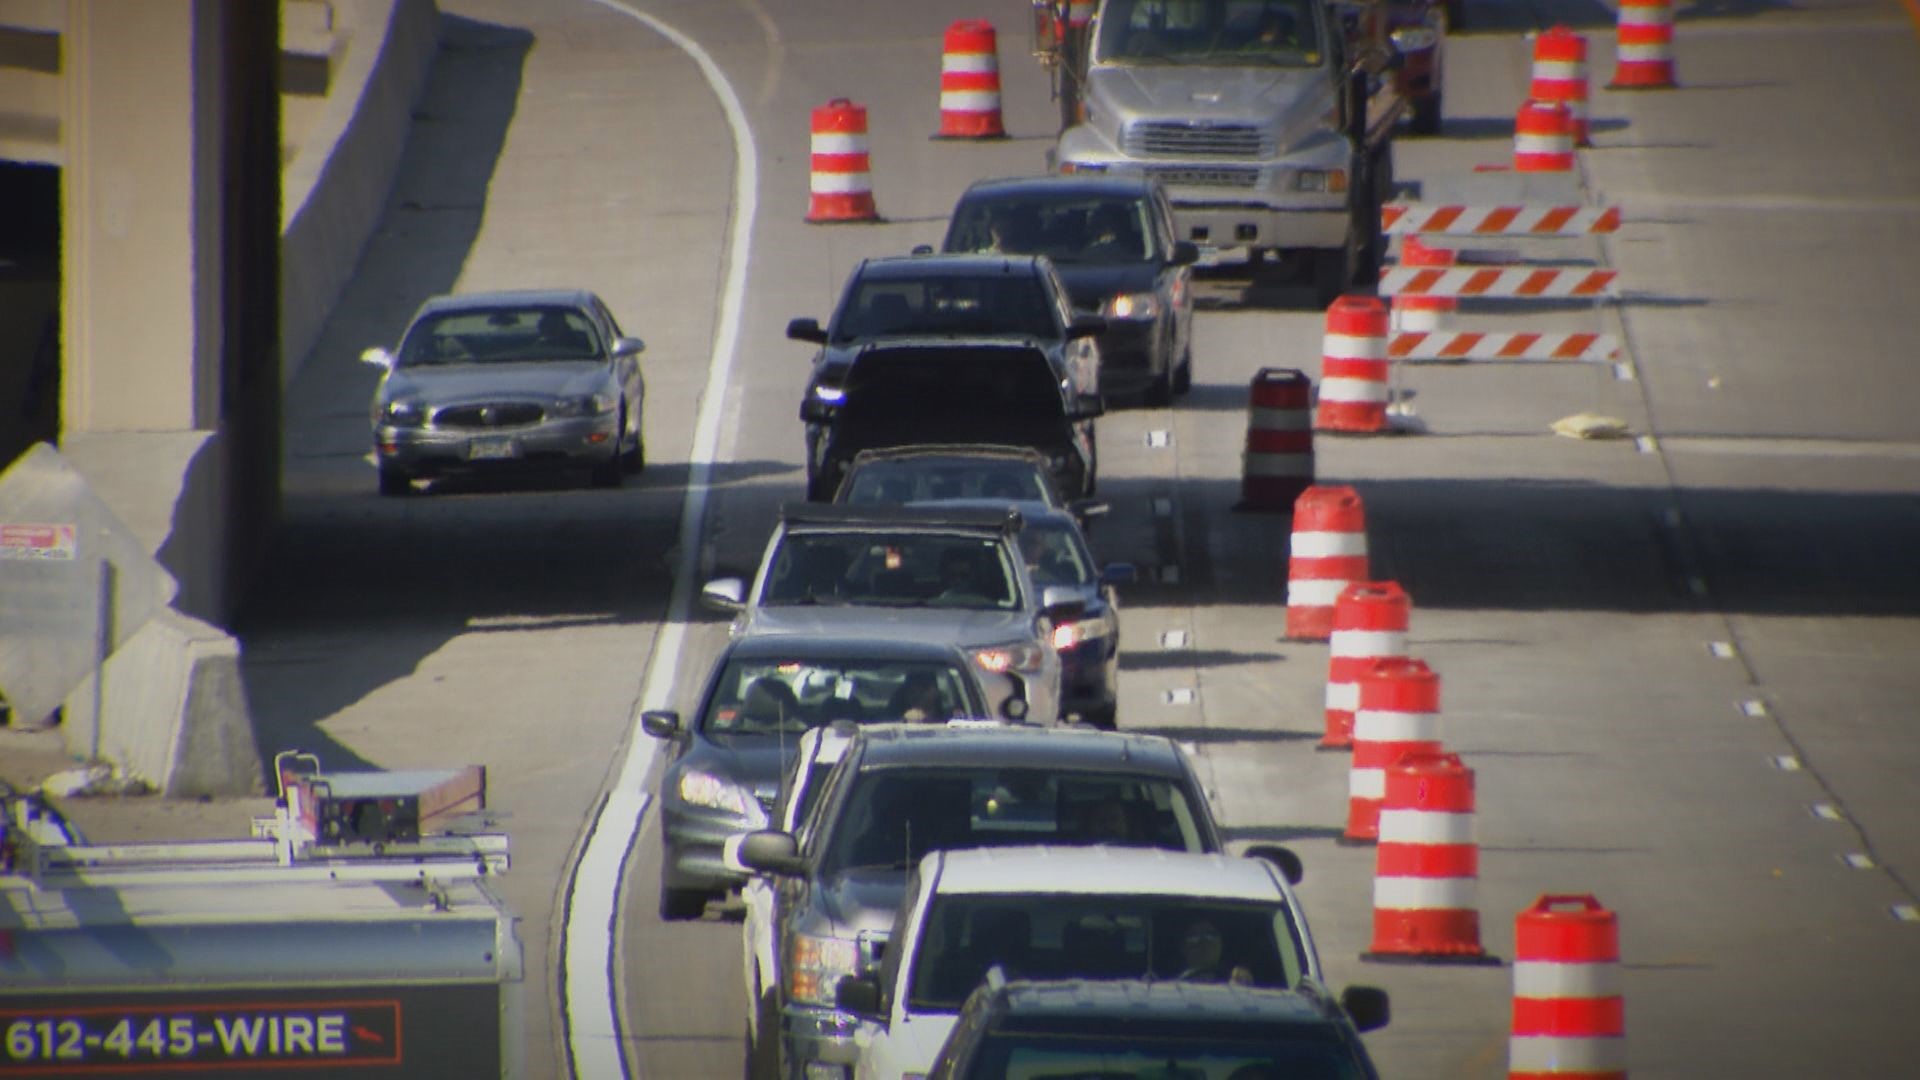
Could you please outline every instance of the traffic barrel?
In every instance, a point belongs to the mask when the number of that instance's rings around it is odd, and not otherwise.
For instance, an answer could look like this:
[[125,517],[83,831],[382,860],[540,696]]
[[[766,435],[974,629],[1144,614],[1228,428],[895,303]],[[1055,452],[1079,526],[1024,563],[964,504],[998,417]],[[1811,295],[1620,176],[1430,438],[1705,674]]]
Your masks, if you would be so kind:
[[1342,840],[1350,842],[1373,842],[1379,837],[1379,822],[1388,768],[1407,754],[1442,752],[1439,734],[1439,677],[1421,660],[1404,658],[1373,660],[1359,678],[1357,707],[1354,713],[1347,824]]
[[871,182],[866,108],[841,97],[811,111],[811,200],[806,222],[814,223],[878,221]]
[[1347,433],[1377,433],[1386,430],[1389,389],[1388,341],[1390,312],[1378,297],[1349,295],[1336,298],[1327,310],[1323,343],[1323,364],[1314,429]]
[[1098,0],[1070,0],[1068,10],[1068,25],[1077,28],[1084,28],[1091,23],[1094,12],[1098,5]]
[[1473,836],[1474,774],[1456,754],[1423,752],[1405,755],[1388,769],[1380,818],[1374,889],[1374,934],[1371,948],[1362,960],[1497,963],[1481,947],[1477,906],[1478,848]]
[[1336,599],[1333,627],[1329,639],[1329,665],[1325,701],[1325,729],[1320,749],[1346,749],[1352,746],[1353,720],[1359,701],[1359,678],[1374,660],[1406,658],[1411,600],[1396,582],[1363,582],[1350,583]]
[[1588,109],[1589,87],[1586,37],[1563,26],[1554,26],[1535,38],[1529,96],[1532,100],[1549,102],[1558,101],[1566,106],[1570,115],[1575,145],[1583,147],[1591,145]]
[[1242,498],[1236,509],[1280,511],[1293,507],[1297,499],[1314,481],[1314,459],[1309,378],[1295,369],[1261,368],[1250,383],[1248,426],[1243,461]]
[[[1452,313],[1458,310],[1458,298],[1451,296],[1397,293],[1391,299],[1394,329],[1412,332],[1428,332],[1443,329]],[[1459,252],[1452,249],[1429,247],[1416,236],[1408,235],[1402,238],[1399,261],[1402,266],[1449,267],[1456,265]]]
[[1328,640],[1334,625],[1336,602],[1347,586],[1370,579],[1363,500],[1354,488],[1347,486],[1315,486],[1309,487],[1295,500],[1288,563],[1286,635],[1291,640]]
[[951,139],[984,139],[1005,137],[1001,108],[1001,85],[998,65],[996,32],[991,22],[981,19],[961,19],[952,23],[945,32],[940,83],[940,127],[934,138]]
[[1620,0],[1617,19],[1616,73],[1608,88],[1625,90],[1673,88],[1676,84],[1673,51],[1673,0]]
[[1529,99],[1522,104],[1516,116],[1513,168],[1517,172],[1556,172],[1573,170],[1575,162],[1575,149],[1571,115],[1565,104],[1558,102],[1545,102]]
[[1617,918],[1591,895],[1544,895],[1517,916],[1513,974],[1512,1035],[1509,1054],[1510,1080],[1624,1080],[1627,1071]]

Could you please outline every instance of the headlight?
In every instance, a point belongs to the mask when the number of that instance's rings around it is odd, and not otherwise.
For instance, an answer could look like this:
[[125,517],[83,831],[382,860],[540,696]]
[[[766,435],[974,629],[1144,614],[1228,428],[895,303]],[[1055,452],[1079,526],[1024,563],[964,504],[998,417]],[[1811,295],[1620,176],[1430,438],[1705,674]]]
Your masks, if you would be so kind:
[[1059,171],[1063,174],[1090,173],[1103,173],[1107,171],[1107,165],[1103,163],[1081,163],[1068,160],[1060,162]]
[[1103,639],[1110,635],[1113,629],[1111,621],[1106,615],[1089,618],[1083,618],[1055,626],[1052,638],[1055,650],[1064,650],[1086,642]]
[[1392,43],[1402,53],[1421,51],[1433,48],[1438,43],[1438,36],[1432,28],[1425,26],[1410,26],[1393,30],[1389,36]]
[[1036,643],[1028,641],[977,649],[973,655],[975,663],[984,670],[996,674],[1014,671],[1031,673],[1039,670],[1044,660],[1043,649]]
[[835,1005],[838,980],[842,977],[856,974],[859,966],[859,951],[857,942],[850,939],[796,933],[792,939],[786,972],[789,982],[789,996],[796,1002],[820,1006]]
[[592,394],[555,399],[549,411],[550,415],[559,418],[565,418],[601,415],[612,411],[618,406],[618,395],[608,391],[601,391]]
[[680,798],[689,804],[727,811],[740,818],[756,818],[762,816],[758,803],[748,790],[732,782],[705,772],[691,771],[682,774],[678,787]]
[[425,423],[426,409],[424,403],[416,399],[400,398],[387,402],[381,413],[381,422],[395,427],[419,427]]
[[1108,303],[1108,314],[1113,317],[1123,319],[1151,320],[1157,316],[1159,304],[1155,294],[1148,292],[1116,295]]
[[1302,192],[1327,193],[1344,193],[1347,189],[1347,175],[1344,169],[1314,170],[1297,170],[1294,174],[1294,190]]
[[820,384],[813,387],[813,394],[816,399],[825,404],[836,405],[843,403],[846,395],[843,387]]

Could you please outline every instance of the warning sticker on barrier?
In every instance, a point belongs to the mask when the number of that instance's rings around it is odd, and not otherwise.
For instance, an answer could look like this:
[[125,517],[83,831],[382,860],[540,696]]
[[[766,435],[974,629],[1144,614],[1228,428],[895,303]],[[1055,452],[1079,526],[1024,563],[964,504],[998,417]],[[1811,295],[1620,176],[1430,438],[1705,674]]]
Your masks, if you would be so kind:
[[17,560],[46,559],[71,561],[77,557],[77,526],[71,523],[50,524],[0,523],[0,559]]

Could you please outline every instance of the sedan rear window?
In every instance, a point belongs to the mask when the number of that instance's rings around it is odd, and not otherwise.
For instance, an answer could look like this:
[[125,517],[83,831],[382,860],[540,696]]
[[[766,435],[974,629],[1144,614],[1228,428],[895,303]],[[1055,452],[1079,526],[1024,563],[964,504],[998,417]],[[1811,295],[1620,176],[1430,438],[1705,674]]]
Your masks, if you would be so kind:
[[1151,255],[1152,221],[1146,199],[1082,193],[1051,193],[968,198],[957,210],[945,246],[949,252],[1009,251],[1024,254],[1045,254],[1057,263],[1092,262],[1140,262]]
[[859,282],[843,307],[833,334],[838,341],[893,335],[1015,335],[1054,339],[1060,335],[1042,282],[1028,271],[994,275],[955,275],[921,278],[890,277]]
[[710,736],[744,736],[799,733],[840,719],[858,722],[909,719],[931,721],[978,714],[982,708],[965,674],[952,664],[905,660],[735,660],[724,668],[701,720],[702,730]]

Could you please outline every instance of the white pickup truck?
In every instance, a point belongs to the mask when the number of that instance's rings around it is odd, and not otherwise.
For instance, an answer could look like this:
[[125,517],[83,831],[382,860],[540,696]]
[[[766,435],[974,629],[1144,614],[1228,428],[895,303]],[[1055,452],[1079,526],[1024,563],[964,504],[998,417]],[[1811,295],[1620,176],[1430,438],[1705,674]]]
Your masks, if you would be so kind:
[[838,1007],[862,1019],[856,1079],[924,1075],[954,1026],[965,1000],[993,968],[1007,979],[1103,978],[1187,980],[1279,989],[1321,986],[1325,978],[1289,880],[1299,877],[1298,859],[1278,848],[1267,858],[1099,846],[1085,848],[1039,846],[932,852],[923,859],[910,881],[880,970],[840,980]]

